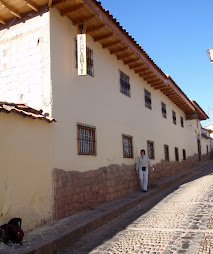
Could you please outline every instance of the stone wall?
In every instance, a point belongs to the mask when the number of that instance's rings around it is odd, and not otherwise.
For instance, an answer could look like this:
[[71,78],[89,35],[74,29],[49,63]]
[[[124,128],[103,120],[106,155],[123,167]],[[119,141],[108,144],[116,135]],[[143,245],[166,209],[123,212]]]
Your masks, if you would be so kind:
[[99,204],[119,198],[135,191],[138,189],[138,184],[136,172],[133,166],[121,165],[111,165],[108,167],[104,167],[97,170],[94,170],[81,173],[82,172],[66,172],[62,170],[58,169],[54,169],[53,174],[53,180],[55,184],[54,188],[55,212],[55,219],[60,219],[69,216],[78,212],[82,210],[91,208]]
[[[99,204],[117,199],[140,189],[140,187],[137,174],[136,175],[135,165],[126,165],[111,165],[107,167],[103,167],[97,170],[93,170],[84,172],[83,173],[74,171],[67,172],[61,169],[53,169],[54,194],[54,219],[57,220],[74,214],[86,209],[91,209]],[[155,170],[150,172],[149,177],[149,184],[153,183],[157,180],[171,175],[191,167],[199,163],[197,153],[196,155],[187,158],[187,160],[178,162],[171,162],[163,161],[155,165],[154,164]],[[203,159],[208,159],[208,156],[204,156]]]

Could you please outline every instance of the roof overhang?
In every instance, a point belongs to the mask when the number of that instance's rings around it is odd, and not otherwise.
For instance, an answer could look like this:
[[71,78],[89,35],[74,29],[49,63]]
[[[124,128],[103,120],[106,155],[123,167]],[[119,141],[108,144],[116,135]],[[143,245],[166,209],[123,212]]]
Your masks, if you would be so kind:
[[191,101],[193,104],[197,113],[199,121],[200,120],[205,120],[209,119],[208,115],[207,115],[195,100],[191,100]]
[[60,11],[62,16],[66,16],[73,21],[73,25],[77,26],[83,23],[86,29],[86,33],[91,35],[94,39],[94,41],[102,44],[102,47],[109,50],[111,54],[116,56],[118,60],[120,60],[142,78],[152,87],[157,90],[159,90],[163,93],[187,115],[195,113],[195,108],[193,104],[182,90],[178,86],[170,76],[165,74],[155,63],[141,47],[128,33],[125,29],[123,29],[113,16],[101,6],[101,3],[95,0],[36,0],[32,1],[22,0],[0,0],[2,4],[0,7],[0,21],[6,28],[12,18],[22,19],[25,13],[32,11],[38,12],[40,7],[46,5],[52,8],[56,8]]

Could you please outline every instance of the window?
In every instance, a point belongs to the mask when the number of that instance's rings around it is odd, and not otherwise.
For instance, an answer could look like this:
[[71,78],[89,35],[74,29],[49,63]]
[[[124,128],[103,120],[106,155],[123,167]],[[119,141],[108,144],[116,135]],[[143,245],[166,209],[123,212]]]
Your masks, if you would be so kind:
[[176,123],[176,113],[173,111],[172,110],[173,122],[175,125]]
[[164,118],[168,118],[167,117],[166,104],[162,102],[161,104],[162,106],[162,115]]
[[175,157],[176,161],[179,161],[179,154],[178,149],[179,148],[175,147]]
[[129,77],[122,72],[120,70],[120,92],[130,97],[130,90]]
[[165,161],[169,161],[169,146],[168,145],[164,145]]
[[186,160],[186,152],[184,148],[183,151],[183,160]]
[[145,94],[145,106],[150,109],[152,109],[151,102],[151,93],[149,92],[145,89],[144,88]]
[[[94,73],[93,58],[93,50],[88,47],[87,48],[87,74],[88,74],[94,77]],[[76,47],[75,51],[76,61],[76,69],[78,66],[78,61],[77,46],[77,39],[75,39],[76,44],[75,42]]]
[[133,158],[133,149],[132,142],[133,144],[132,139],[134,139],[130,136],[126,135],[122,135],[123,143],[123,157],[126,158]]
[[94,77],[94,73],[93,60],[93,50],[87,47],[87,73],[92,76]]
[[180,117],[181,125],[182,128],[184,128],[184,122],[183,117]]
[[78,154],[81,155],[96,155],[96,142],[95,127],[85,125],[81,124],[77,124],[78,132]]
[[206,145],[206,150],[208,154],[208,145]]
[[150,159],[154,159],[154,142],[152,141],[147,141],[147,144],[148,156]]

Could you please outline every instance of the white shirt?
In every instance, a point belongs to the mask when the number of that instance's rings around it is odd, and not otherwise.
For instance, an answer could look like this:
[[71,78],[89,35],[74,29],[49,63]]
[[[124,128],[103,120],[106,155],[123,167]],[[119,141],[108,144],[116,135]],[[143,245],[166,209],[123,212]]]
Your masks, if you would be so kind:
[[149,157],[146,155],[143,156],[142,155],[138,156],[138,157],[136,165],[136,170],[138,170],[140,168],[144,167],[148,167],[148,164],[151,168],[152,167],[152,163],[150,161]]

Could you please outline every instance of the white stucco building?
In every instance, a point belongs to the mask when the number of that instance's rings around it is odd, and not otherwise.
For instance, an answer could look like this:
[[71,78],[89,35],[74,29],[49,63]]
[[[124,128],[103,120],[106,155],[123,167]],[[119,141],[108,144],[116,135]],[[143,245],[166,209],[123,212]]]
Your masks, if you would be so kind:
[[[0,10],[0,16],[3,24],[0,28],[0,101],[23,102],[45,112],[58,121],[52,127],[53,136],[52,141],[53,152],[52,166],[53,170],[55,217],[62,218],[92,205],[117,198],[138,188],[134,183],[136,178],[134,170],[135,161],[142,148],[146,150],[156,169],[150,179],[154,180],[176,172],[197,163],[207,152],[202,146],[200,121],[208,118],[204,111],[181,90],[172,78],[164,73],[134,40],[98,2],[92,0],[68,1],[35,1],[38,12],[31,10],[33,6],[27,6],[24,13],[13,24],[8,30],[6,20],[11,18],[12,13],[8,14]],[[84,24],[84,31],[87,35],[87,76],[78,76],[77,65],[76,37],[79,32],[78,28],[80,24]],[[125,177],[126,171],[131,172],[129,178],[120,183],[116,182],[118,177]],[[100,192],[106,180],[106,191],[101,196]],[[69,201],[63,201],[64,193]],[[115,175],[108,178],[111,171]],[[88,185],[88,179],[92,181],[92,185]],[[59,205],[58,199],[62,200]],[[87,192],[92,195],[88,197]]]

